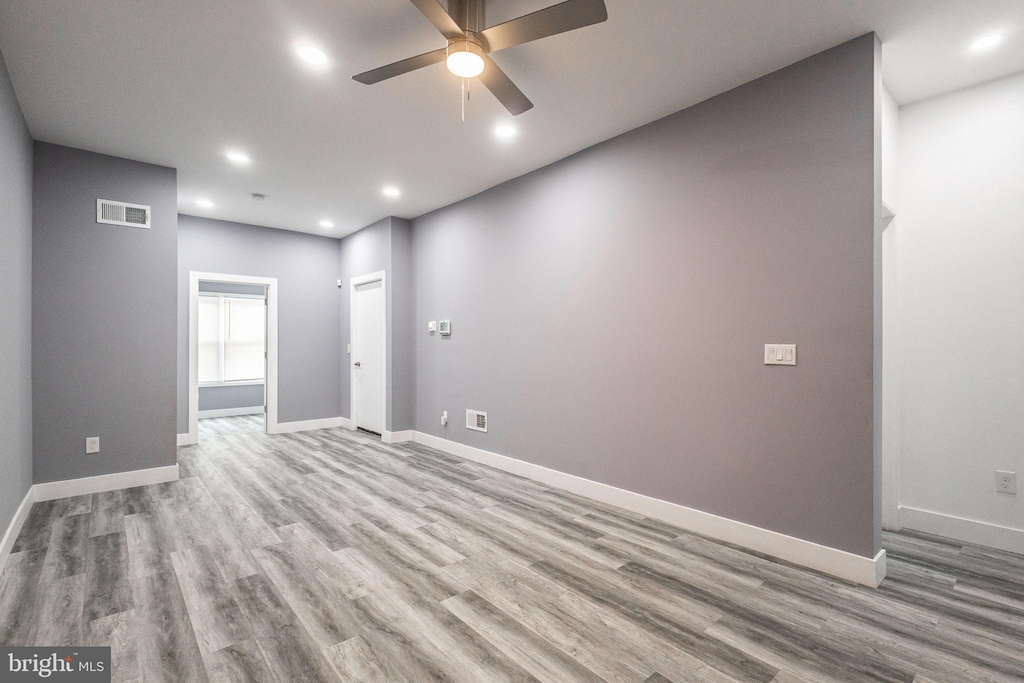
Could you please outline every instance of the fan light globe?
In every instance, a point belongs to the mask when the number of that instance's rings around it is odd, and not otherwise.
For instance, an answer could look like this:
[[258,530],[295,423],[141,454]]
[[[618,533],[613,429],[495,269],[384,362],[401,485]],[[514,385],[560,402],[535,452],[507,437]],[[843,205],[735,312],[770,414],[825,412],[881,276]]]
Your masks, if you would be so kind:
[[479,76],[483,71],[485,66],[482,49],[474,43],[468,41],[460,44],[454,44],[450,47],[446,62],[447,69],[456,76],[462,78],[473,78]]

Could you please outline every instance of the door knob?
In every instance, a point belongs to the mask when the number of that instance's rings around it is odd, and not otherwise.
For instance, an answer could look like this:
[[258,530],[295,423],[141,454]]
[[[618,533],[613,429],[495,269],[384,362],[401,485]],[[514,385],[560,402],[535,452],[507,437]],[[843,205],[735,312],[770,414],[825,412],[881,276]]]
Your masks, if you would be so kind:
[[358,361],[354,363],[355,367],[361,367],[361,362],[358,362]]

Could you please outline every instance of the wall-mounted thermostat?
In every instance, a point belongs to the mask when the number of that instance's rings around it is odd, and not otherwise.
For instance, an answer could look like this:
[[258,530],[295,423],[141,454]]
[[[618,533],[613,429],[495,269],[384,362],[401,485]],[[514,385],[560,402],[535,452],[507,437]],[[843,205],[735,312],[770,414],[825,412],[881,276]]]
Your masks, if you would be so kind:
[[445,336],[450,336],[451,332],[450,321],[446,320],[439,321],[439,331],[440,335]]
[[429,322],[428,323],[428,332],[433,334],[436,330],[436,321],[431,321]]

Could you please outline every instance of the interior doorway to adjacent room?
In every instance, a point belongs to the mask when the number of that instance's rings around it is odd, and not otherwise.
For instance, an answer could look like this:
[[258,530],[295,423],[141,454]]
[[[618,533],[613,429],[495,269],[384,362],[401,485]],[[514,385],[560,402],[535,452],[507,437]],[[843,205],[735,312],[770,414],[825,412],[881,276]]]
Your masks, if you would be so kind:
[[190,276],[189,375],[189,442],[195,443],[218,437],[255,432],[275,433],[277,424],[277,288],[276,279],[234,275],[191,272]]

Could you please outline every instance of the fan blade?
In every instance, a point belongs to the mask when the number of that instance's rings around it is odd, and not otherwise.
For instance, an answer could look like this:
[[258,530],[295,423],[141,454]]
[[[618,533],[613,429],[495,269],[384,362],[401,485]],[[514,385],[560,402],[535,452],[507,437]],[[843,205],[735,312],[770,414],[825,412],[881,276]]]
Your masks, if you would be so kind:
[[373,84],[428,66],[445,61],[446,55],[446,49],[442,48],[384,66],[353,76],[354,80],[364,84]]
[[517,45],[602,22],[608,19],[608,15],[604,0],[568,0],[561,3],[486,29],[480,33],[485,40],[489,52],[493,52]]
[[438,0],[410,0],[419,10],[434,26],[443,35],[448,39],[452,39],[464,37],[464,33],[457,23],[439,3]]
[[478,78],[510,113],[515,116],[531,109],[534,105],[497,65],[490,57],[484,56],[485,68]]

